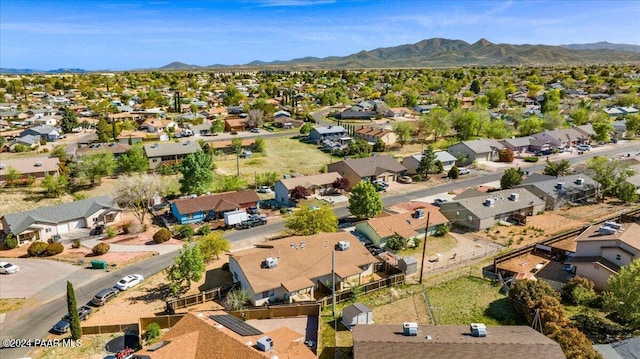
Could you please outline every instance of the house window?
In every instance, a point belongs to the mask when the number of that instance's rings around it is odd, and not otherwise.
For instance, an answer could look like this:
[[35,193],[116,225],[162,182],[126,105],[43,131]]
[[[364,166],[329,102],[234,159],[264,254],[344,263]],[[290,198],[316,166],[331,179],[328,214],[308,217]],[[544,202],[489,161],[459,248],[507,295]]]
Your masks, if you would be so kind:
[[186,215],[187,219],[193,219],[193,214],[188,214]]
[[616,260],[619,261],[621,260],[621,255],[619,254],[616,255]]
[[46,228],[45,231],[45,233],[49,233],[53,230],[50,228]]

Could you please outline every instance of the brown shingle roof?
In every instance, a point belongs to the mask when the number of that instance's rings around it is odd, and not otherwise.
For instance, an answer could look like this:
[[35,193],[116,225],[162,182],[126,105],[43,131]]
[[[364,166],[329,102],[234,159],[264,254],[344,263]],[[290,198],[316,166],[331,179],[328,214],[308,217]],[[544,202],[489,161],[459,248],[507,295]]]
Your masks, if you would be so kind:
[[426,208],[423,218],[414,218],[412,212],[403,213],[369,219],[367,222],[372,229],[382,238],[388,237],[396,233],[406,238],[412,237],[416,235],[418,230],[426,228],[427,212],[430,212],[429,225],[430,227],[449,222],[447,218],[439,212],[439,210],[431,206],[428,206],[432,208]]
[[171,202],[173,205],[174,203],[181,214],[186,214],[212,210],[216,212],[232,210],[254,204],[259,201],[259,198],[255,191],[251,190],[246,190],[244,191],[219,193],[219,194],[204,195],[194,198],[178,199]]
[[[358,325],[353,330],[354,347],[353,351],[355,359],[423,358],[472,359],[537,359],[541,358],[550,359],[564,359],[565,357],[559,345],[555,342],[527,326],[493,326],[487,327],[487,337],[473,337],[469,335],[469,326],[430,326],[420,325],[417,336],[402,336],[403,326],[399,325]],[[427,339],[428,334],[431,339]]]
[[349,166],[360,178],[376,176],[386,172],[397,173],[408,170],[405,167],[392,157],[384,155],[385,156],[377,156],[365,158],[351,159],[344,160],[345,165]]
[[[336,273],[343,278],[354,274],[363,272],[357,266],[364,266],[377,261],[362,244],[350,233],[342,232],[335,233],[322,233],[311,236],[295,236],[269,242],[267,248],[262,247],[236,252],[231,255],[239,265],[254,293],[258,293],[288,285],[298,287],[302,282],[295,278],[307,278],[310,287],[314,279],[331,273],[331,254],[339,241],[345,240],[350,242],[350,249],[346,251],[336,251]],[[268,269],[260,267],[266,257],[278,257],[278,267]],[[301,247],[301,242],[305,242],[303,250]]]
[[320,187],[331,184],[337,179],[343,177],[336,172],[329,172],[331,173],[326,173],[308,176],[295,177],[281,180],[279,181],[289,190],[291,190],[298,186],[302,186],[306,188],[316,187]]
[[599,226],[595,225],[590,227],[578,236],[575,241],[577,242],[596,241],[620,241],[640,251],[640,225],[633,223],[622,225],[622,228],[615,233],[603,235],[599,233]]

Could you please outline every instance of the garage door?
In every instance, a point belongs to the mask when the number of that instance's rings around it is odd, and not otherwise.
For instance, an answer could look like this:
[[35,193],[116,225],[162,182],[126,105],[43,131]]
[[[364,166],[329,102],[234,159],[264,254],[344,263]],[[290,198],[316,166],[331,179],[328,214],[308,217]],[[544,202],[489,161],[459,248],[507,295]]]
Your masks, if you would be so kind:
[[67,223],[65,223],[57,225],[57,233],[59,234],[63,233],[67,233],[69,231],[69,227]]
[[68,227],[70,231],[79,228],[85,228],[84,219],[80,219],[78,220],[73,220],[75,221],[68,222]]

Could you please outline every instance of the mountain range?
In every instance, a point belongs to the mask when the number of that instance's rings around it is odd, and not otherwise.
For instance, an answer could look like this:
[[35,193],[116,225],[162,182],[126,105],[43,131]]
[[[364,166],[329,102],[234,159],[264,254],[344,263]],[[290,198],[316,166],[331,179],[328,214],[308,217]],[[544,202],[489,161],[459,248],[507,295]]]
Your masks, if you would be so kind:
[[[460,66],[509,66],[570,65],[608,63],[640,63],[640,46],[636,45],[602,42],[583,44],[573,44],[556,46],[523,44],[519,45],[493,43],[483,38],[472,44],[464,41],[439,38],[431,38],[412,44],[381,48],[368,51],[364,50],[347,56],[307,57],[269,62],[255,61],[242,65],[215,65],[203,66],[174,62],[158,68],[145,70],[188,70],[247,67],[252,68],[332,69],[365,68],[447,67]],[[44,71],[25,69],[12,69],[0,68],[0,73],[50,73],[87,72],[81,69],[63,69]]]

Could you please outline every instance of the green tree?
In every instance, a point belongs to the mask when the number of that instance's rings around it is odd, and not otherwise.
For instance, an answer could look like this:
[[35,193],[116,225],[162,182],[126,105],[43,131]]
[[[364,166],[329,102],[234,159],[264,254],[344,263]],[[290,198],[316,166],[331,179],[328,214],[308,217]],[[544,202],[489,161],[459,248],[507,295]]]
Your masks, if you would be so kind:
[[583,125],[587,123],[589,119],[589,112],[586,108],[580,107],[578,107],[571,111],[570,115],[569,115],[574,125]]
[[433,146],[429,146],[423,153],[418,166],[416,170],[417,173],[424,176],[425,180],[428,180],[429,174],[433,174],[438,173],[437,158],[433,150]]
[[543,281],[521,280],[514,283],[510,289],[508,295],[511,304],[518,313],[530,324],[533,320],[534,314],[533,308],[543,297],[548,296],[558,299],[559,295],[548,283]]
[[544,114],[544,128],[548,130],[553,130],[565,127],[565,120],[563,115],[558,111],[550,111]]
[[497,108],[502,102],[502,101],[506,100],[506,95],[504,90],[500,87],[496,87],[486,91],[485,96],[486,94],[490,108]]
[[232,148],[233,148],[235,153],[239,155],[242,151],[243,147],[243,142],[242,138],[236,137],[234,137],[231,142],[232,142]]
[[116,161],[112,153],[107,151],[97,151],[81,156],[76,163],[75,171],[78,176],[89,180],[93,187],[96,183],[96,179],[99,184],[102,177],[112,175],[116,166]]
[[182,177],[180,180],[181,187],[180,188],[181,193],[188,194],[201,194],[208,191],[213,181],[213,175],[212,171],[214,168],[211,157],[202,151],[198,151],[190,154],[180,163],[180,170]]
[[640,132],[640,114],[630,114],[625,117],[625,122],[626,126],[627,136],[633,138],[637,136]]
[[263,138],[259,137],[255,139],[254,148],[255,152],[264,152],[266,147],[266,144]]
[[561,292],[562,299],[568,303],[580,305],[588,305],[595,299],[597,295],[594,289],[594,282],[585,277],[575,276],[568,281],[562,289]]
[[459,170],[457,166],[452,166],[450,170],[448,172],[448,177],[452,179],[458,179],[460,174],[459,175]]
[[241,310],[245,308],[245,306],[250,299],[250,295],[246,291],[241,289],[237,289],[228,293],[223,303],[226,310]]
[[550,338],[558,343],[562,349],[566,359],[602,359],[602,355],[597,352],[593,347],[590,340],[581,332],[577,329],[572,327],[563,327],[565,328],[560,328],[549,336]]
[[149,168],[149,163],[141,146],[133,146],[122,155],[118,160],[119,166],[119,170],[124,173],[128,173],[137,172],[141,173],[146,172]]
[[215,255],[215,259],[219,259],[219,254],[222,252],[227,252],[231,249],[231,245],[229,241],[223,238],[225,232],[221,231],[215,231],[207,234],[200,238],[198,241],[202,255],[205,261],[212,259]]
[[114,197],[119,205],[123,208],[131,210],[136,218],[143,224],[155,197],[166,195],[168,191],[168,187],[167,182],[162,179],[158,174],[143,174],[135,176],[123,176],[119,177],[114,190]]
[[560,92],[556,89],[547,91],[544,95],[541,107],[541,111],[546,114],[546,113],[551,112],[558,111],[559,107],[560,99]]
[[384,205],[380,196],[373,184],[368,181],[361,181],[351,189],[351,196],[349,199],[349,204],[348,209],[353,215],[360,219],[366,219],[375,217],[382,212]]
[[308,135],[310,132],[314,127],[312,123],[308,122],[306,122],[301,126],[299,130],[300,134],[304,135]]
[[236,106],[240,104],[244,99],[245,97],[236,87],[231,84],[228,84],[225,89],[224,97],[223,101],[224,105],[229,106]]
[[617,317],[635,329],[640,329],[640,259],[636,259],[628,265],[621,267],[617,275],[610,275],[607,281],[607,290],[603,296],[603,307],[608,311],[615,312]]
[[607,157],[597,156],[590,159],[586,162],[586,169],[588,175],[601,185],[601,192],[605,195],[615,195],[619,184],[624,182],[626,179],[635,174],[635,170],[631,169],[628,165],[624,164],[617,159],[611,160]]
[[105,118],[100,118],[97,124],[96,125],[96,134],[98,138],[98,141],[104,143],[109,142],[110,139],[112,135],[112,129],[111,127]]
[[223,132],[225,128],[225,123],[221,119],[217,119],[213,121],[210,128],[211,133],[215,134]]
[[297,235],[306,236],[321,233],[327,233],[336,232],[338,225],[338,220],[332,208],[328,206],[322,206],[319,208],[311,208],[305,206],[300,209],[292,213],[286,220],[285,226],[292,234]]
[[626,203],[637,202],[639,198],[637,191],[637,187],[630,183],[626,182],[622,182],[617,185],[616,190],[616,197],[622,201]]
[[69,157],[67,153],[64,145],[55,145],[49,156],[53,157],[58,158],[59,162],[59,167],[60,173],[64,174],[68,174],[69,170]]
[[216,189],[218,192],[222,192],[237,191],[245,189],[248,187],[248,182],[241,177],[232,175],[226,175],[222,177],[222,181],[218,183],[218,185]]
[[22,175],[19,171],[14,168],[10,166],[7,168],[7,172],[5,175],[6,182],[6,186],[12,188],[17,186],[19,182],[22,177]]
[[514,187],[518,185],[522,182],[524,173],[519,167],[517,168],[509,167],[504,173],[500,180],[501,189],[509,189]]
[[68,185],[68,178],[64,175],[59,175],[58,177],[54,177],[48,173],[42,180],[41,185],[45,188],[45,192],[48,197],[59,197],[66,189]]
[[523,119],[518,122],[518,128],[517,126],[518,131],[521,136],[529,136],[536,133],[541,132],[544,127],[544,120],[536,116],[532,116],[527,118]]
[[546,161],[546,165],[543,171],[543,174],[556,177],[568,175],[571,170],[571,166],[568,160],[564,159],[559,161],[551,162],[548,158]]
[[67,280],[67,306],[70,322],[69,320],[70,325],[71,339],[77,340],[81,338],[82,334],[82,327],[81,329],[79,314],[73,286],[71,282]]
[[418,123],[419,127],[423,127],[427,134],[433,134],[434,138],[434,143],[439,138],[449,133],[451,130],[450,116],[448,111],[442,108],[433,108],[428,114],[422,115]]
[[179,254],[174,260],[174,264],[166,269],[165,270],[166,277],[169,282],[169,288],[172,294],[176,296],[189,290],[192,282],[198,282],[201,278],[206,269],[203,256],[197,243],[191,247],[186,242]]
[[470,86],[470,90],[474,92],[474,94],[478,94],[481,90],[481,84],[479,80],[478,79],[474,79],[471,84]]
[[65,106],[62,110],[62,116],[60,124],[61,130],[62,128],[63,133],[70,133],[74,129],[80,127],[76,116],[74,112]]
[[267,186],[272,187],[279,178],[279,176],[277,172],[266,172],[264,173],[256,174],[257,186]]
[[611,134],[614,130],[614,127],[609,117],[606,113],[599,113],[596,117],[592,122],[592,126],[595,133],[591,136],[594,141],[599,142],[608,143],[611,139]]
[[403,146],[411,140],[412,132],[412,127],[409,123],[405,122],[400,122],[395,124],[393,128],[393,132],[397,135],[397,141]]

